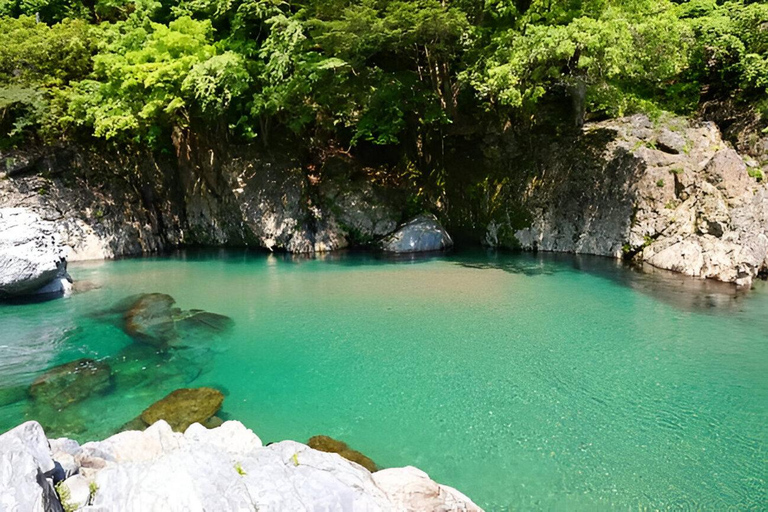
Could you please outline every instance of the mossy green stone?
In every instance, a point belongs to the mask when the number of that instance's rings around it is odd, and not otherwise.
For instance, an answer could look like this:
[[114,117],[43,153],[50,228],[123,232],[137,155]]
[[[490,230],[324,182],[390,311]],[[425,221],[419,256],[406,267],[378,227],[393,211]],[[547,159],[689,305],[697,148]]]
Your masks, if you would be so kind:
[[329,453],[336,453],[346,459],[356,463],[364,467],[371,472],[377,471],[378,469],[374,461],[360,452],[351,448],[343,442],[324,435],[317,435],[309,439],[308,446],[316,450]]
[[44,403],[57,409],[61,409],[71,404],[79,402],[94,394],[101,393],[107,390],[111,384],[110,366],[106,363],[87,358],[83,358],[54,367],[39,377],[31,384],[29,392],[31,397],[36,401]]
[[218,390],[206,387],[200,388],[185,388],[176,390],[152,405],[143,412],[140,417],[143,422],[150,426],[160,419],[167,421],[174,431],[183,432],[193,423],[204,423],[216,414],[220,409],[225,396]]

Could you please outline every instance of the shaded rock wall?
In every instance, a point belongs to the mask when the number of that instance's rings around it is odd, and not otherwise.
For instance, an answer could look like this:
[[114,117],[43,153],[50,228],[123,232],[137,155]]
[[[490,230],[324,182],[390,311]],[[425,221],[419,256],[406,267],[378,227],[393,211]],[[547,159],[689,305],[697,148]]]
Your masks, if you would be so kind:
[[527,212],[527,226],[514,225],[510,220],[510,209],[503,208],[487,226],[485,241],[492,246],[520,247],[524,249],[599,255],[645,261],[657,267],[695,276],[746,285],[768,266],[768,187],[750,173],[743,158],[723,140],[717,127],[712,123],[673,118],[654,123],[643,115],[628,118],[588,124],[580,136],[551,142],[542,148],[535,172],[519,173],[526,181],[515,183],[517,195],[507,202],[515,215],[522,209]]
[[404,192],[372,182],[350,158],[333,158],[314,173],[297,156],[269,154],[252,145],[215,143],[189,135],[179,135],[175,141],[177,152],[176,156],[138,152],[101,151],[91,148],[45,148],[37,152],[18,152],[0,155],[5,164],[5,173],[0,167],[0,206],[26,209],[55,224],[59,237],[68,250],[69,261],[110,258],[156,252],[184,245],[255,247],[299,253],[311,253],[369,244],[395,230],[402,217]]

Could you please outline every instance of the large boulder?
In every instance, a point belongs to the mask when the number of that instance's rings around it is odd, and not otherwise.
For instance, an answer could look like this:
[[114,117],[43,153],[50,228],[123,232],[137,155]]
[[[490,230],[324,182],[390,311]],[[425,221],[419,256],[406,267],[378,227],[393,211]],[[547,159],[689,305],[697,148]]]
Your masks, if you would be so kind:
[[[174,432],[165,421],[159,421],[143,432],[133,431],[123,432],[102,441],[67,447],[67,451],[80,465],[79,471],[62,483],[62,488],[70,489],[70,505],[90,504],[82,510],[96,511],[119,510],[349,510],[383,511],[398,510],[474,511],[479,509],[471,500],[454,489],[435,483],[424,473],[413,468],[404,468],[372,474],[366,469],[335,454],[325,453],[292,441],[284,441],[264,447],[257,436],[238,422],[229,421],[211,431],[195,423],[183,433]],[[61,451],[65,440],[56,440],[53,444]],[[86,480],[91,491],[86,499],[84,490]]]
[[30,421],[0,435],[0,511],[58,512],[63,510],[59,501],[54,487],[53,476],[56,467],[52,458],[48,442],[42,427],[36,422]]
[[396,231],[381,242],[384,251],[396,253],[408,253],[437,251],[449,248],[453,245],[453,240],[433,214],[422,214],[405,223]]
[[66,271],[66,249],[61,243],[53,223],[44,221],[36,214],[23,208],[0,208],[0,298],[19,296],[37,295],[54,297],[63,295],[71,289],[70,279]]
[[182,310],[175,306],[175,299],[169,295],[161,293],[149,293],[129,296],[119,301],[110,308],[95,315],[97,318],[110,319],[117,315],[126,333],[139,342],[156,347],[163,348],[180,341],[188,341],[201,334],[207,338],[213,333],[220,333],[230,328],[233,323],[229,317],[196,309]]
[[140,295],[130,306],[124,316],[125,331],[131,336],[139,340],[153,345],[162,346],[176,339],[177,335],[174,317],[180,313],[179,309],[174,307],[175,301],[170,295],[158,293]]

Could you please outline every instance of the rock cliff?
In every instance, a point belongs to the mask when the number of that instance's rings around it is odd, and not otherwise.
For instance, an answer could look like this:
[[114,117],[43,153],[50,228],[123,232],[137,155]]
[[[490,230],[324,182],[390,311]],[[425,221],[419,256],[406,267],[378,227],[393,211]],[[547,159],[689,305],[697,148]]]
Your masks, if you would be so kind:
[[[636,261],[702,278],[712,278],[745,286],[768,268],[768,188],[762,180],[766,165],[763,143],[746,143],[745,127],[735,135],[734,144],[747,153],[739,153],[722,136],[715,123],[671,117],[658,121],[639,116],[586,124],[578,136],[539,133],[522,143],[520,138],[487,137],[479,154],[452,152],[455,169],[446,169],[454,190],[429,206],[450,229],[493,247],[599,255]],[[308,254],[350,247],[396,247],[397,227],[408,219],[409,199],[417,194],[406,185],[379,179],[382,174],[340,151],[316,164],[289,151],[266,152],[261,148],[207,140],[188,134],[175,137],[176,155],[81,148],[47,148],[39,154],[18,153],[3,155],[5,172],[0,180],[0,207],[23,208],[51,224],[72,261],[134,255],[183,246],[246,246]],[[451,246],[451,238],[440,226],[439,240],[429,248]]]
[[[654,266],[694,276],[747,285],[760,273],[768,269],[768,189],[750,159],[744,159],[723,140],[714,123],[695,122],[674,118],[654,123],[643,115],[587,125],[581,136],[566,142],[558,140],[542,151],[541,168],[526,183],[511,212],[506,208],[487,226],[486,241],[489,245],[520,247],[524,249],[599,255],[644,261]],[[508,220],[522,209],[527,213],[527,225],[522,228]]]

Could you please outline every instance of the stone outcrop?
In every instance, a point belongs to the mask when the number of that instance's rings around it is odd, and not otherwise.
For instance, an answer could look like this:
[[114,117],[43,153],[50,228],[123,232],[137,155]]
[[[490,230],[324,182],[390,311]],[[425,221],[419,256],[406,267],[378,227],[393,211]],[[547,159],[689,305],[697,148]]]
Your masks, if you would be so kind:
[[289,155],[298,153],[295,148],[277,156],[266,153],[261,146],[232,144],[223,146],[196,136],[180,135],[176,141],[178,152],[177,159],[163,158],[135,149],[124,154],[111,150],[100,152],[91,148],[47,148],[39,155],[14,152],[0,155],[6,169],[0,168],[0,206],[24,207],[51,222],[63,245],[69,249],[69,261],[110,258],[161,251],[185,245],[206,246],[262,247],[269,250],[308,254],[372,244],[393,231],[401,217],[406,191],[377,182],[350,158],[334,157],[317,169]]
[[11,430],[0,436],[0,510],[39,512],[58,512],[63,510],[55,490],[53,476],[56,468],[47,439],[41,426],[35,422],[27,422]]
[[453,240],[433,214],[422,214],[407,222],[382,241],[382,249],[387,252],[398,253],[404,253],[427,252],[443,250],[453,246]]
[[373,460],[356,450],[351,449],[347,444],[343,442],[324,435],[318,435],[309,439],[308,446],[313,449],[329,453],[337,453],[346,459],[354,462],[373,472],[377,471],[377,467]]
[[[579,136],[553,136],[551,130],[522,135],[512,129],[455,147],[446,160],[446,197],[432,199],[432,206],[456,237],[485,241],[490,246],[599,255],[644,261],[659,268],[746,285],[765,268],[766,226],[765,202],[766,136],[760,135],[764,122],[752,115],[750,122],[728,119],[726,132],[739,154],[724,140],[715,124],[672,117],[653,122],[643,115],[586,124]],[[407,209],[410,186],[337,150],[314,163],[294,148],[268,152],[256,145],[238,145],[181,133],[175,139],[177,156],[157,155],[134,150],[123,153],[80,148],[52,148],[35,157],[2,153],[6,174],[0,173],[0,206],[21,207],[51,223],[71,261],[147,253],[186,245],[254,247],[308,254],[351,247],[380,247],[395,253],[429,251],[449,247],[453,241],[433,216],[419,216],[395,231]]]
[[159,161],[148,153],[129,154],[118,151],[71,147],[48,147],[39,150],[0,152],[0,185],[0,206],[25,208],[51,224],[61,243],[68,250],[67,261],[105,259],[160,251],[177,246],[182,236],[181,213],[174,205],[173,186],[175,178],[168,169],[171,164],[167,161]]
[[[456,490],[433,481],[424,473],[412,467],[389,469],[374,473],[337,455],[314,450],[300,443],[285,441],[264,447],[257,436],[238,422],[230,421],[210,431],[198,424],[191,425],[183,434],[174,432],[166,422],[159,421],[143,432],[134,431],[122,432],[103,441],[79,444],[67,439],[52,439],[49,445],[40,426],[32,421],[0,436],[0,481],[11,483],[0,487],[0,505],[17,506],[24,510],[62,510],[62,501],[68,510],[99,511],[124,510],[257,510],[480,511],[471,500]],[[53,474],[60,478],[53,494]],[[20,464],[5,463],[11,457]]]
[[656,124],[643,115],[586,125],[583,135],[565,147],[553,145],[542,165],[547,169],[529,181],[521,202],[529,214],[528,227],[506,230],[515,232],[512,240],[502,240],[498,235],[506,220],[491,222],[486,239],[490,245],[516,245],[524,249],[600,255],[644,261],[654,266],[694,276],[745,285],[768,267],[768,187],[751,176],[742,158],[722,140],[719,130],[713,123],[693,123],[676,117]]
[[42,296],[60,296],[72,289],[66,269],[66,260],[67,252],[60,240],[53,223],[42,220],[37,214],[22,208],[0,208],[0,298],[35,295]]

